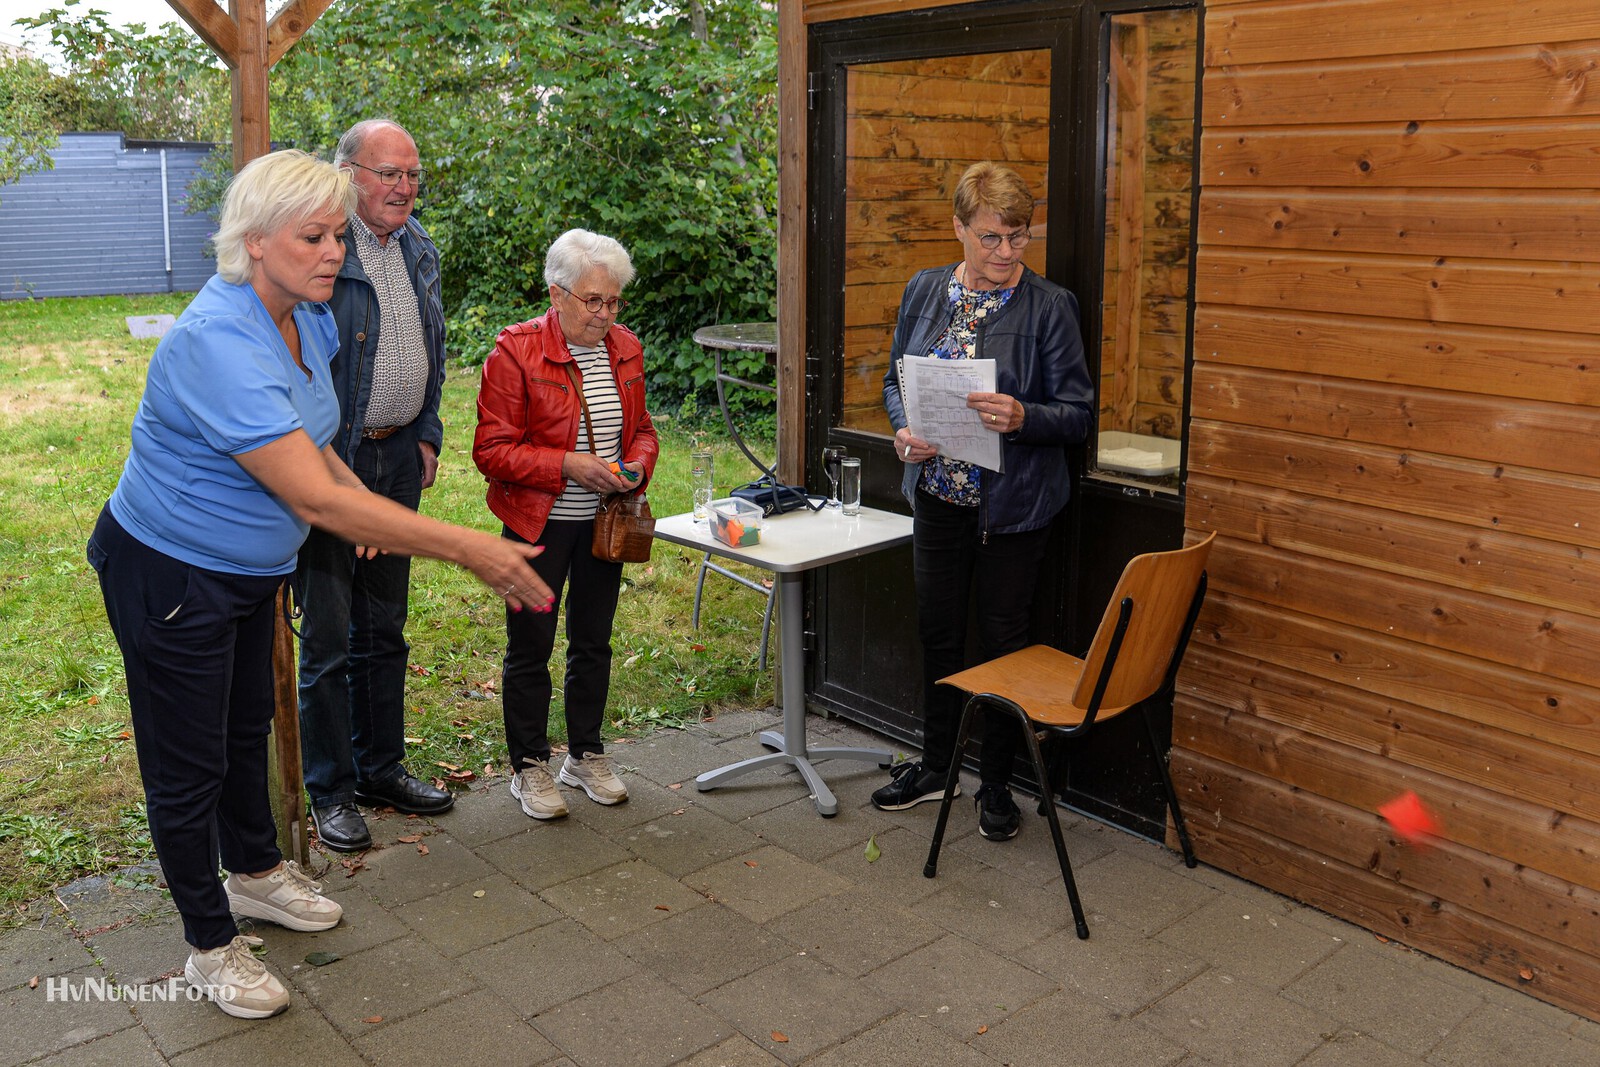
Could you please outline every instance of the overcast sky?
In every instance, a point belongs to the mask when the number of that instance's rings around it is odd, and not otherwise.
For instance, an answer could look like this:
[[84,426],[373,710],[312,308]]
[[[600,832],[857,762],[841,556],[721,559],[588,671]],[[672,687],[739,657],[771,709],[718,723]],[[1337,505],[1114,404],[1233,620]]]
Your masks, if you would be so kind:
[[[125,25],[142,21],[150,31],[167,22],[182,22],[176,11],[164,0],[80,0],[77,4],[66,10],[75,14],[97,9],[108,12],[114,24]],[[24,44],[24,31],[11,25],[14,19],[34,16],[49,9],[66,7],[66,0],[0,0],[0,41],[10,44]],[[283,0],[268,0],[267,7],[269,14],[282,5]],[[35,47],[48,37],[35,34],[41,38],[34,42]]]

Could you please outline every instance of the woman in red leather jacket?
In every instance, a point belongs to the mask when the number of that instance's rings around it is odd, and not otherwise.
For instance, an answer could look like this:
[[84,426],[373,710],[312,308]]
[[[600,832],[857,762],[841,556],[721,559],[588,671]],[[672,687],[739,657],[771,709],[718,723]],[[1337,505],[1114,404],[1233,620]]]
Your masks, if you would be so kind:
[[[532,566],[556,594],[555,611],[507,613],[507,642],[501,690],[511,769],[511,793],[530,817],[552,820],[569,812],[557,782],[583,789],[596,803],[624,803],[628,795],[600,741],[612,656],[610,642],[623,565],[595,559],[589,549],[599,496],[642,489],[652,476],[659,443],[646,404],[642,347],[636,335],[615,321],[626,304],[619,295],[635,273],[625,248],[610,237],[575,229],[561,235],[546,254],[545,275],[552,306],[543,316],[504,329],[482,371],[473,457],[488,481],[487,505],[504,524],[504,537],[543,547]],[[547,725],[552,692],[550,665],[558,613],[565,592],[568,643],[563,687],[569,751],[558,773],[551,772]]]

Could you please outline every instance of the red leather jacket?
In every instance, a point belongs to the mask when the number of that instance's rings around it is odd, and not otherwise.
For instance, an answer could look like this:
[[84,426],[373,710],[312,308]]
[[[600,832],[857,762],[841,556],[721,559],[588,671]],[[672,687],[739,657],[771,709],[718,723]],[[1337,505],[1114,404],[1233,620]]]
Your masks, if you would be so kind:
[[[579,395],[574,392],[567,366],[582,380],[559,325],[559,313],[553,308],[541,317],[503,329],[483,368],[477,405],[479,420],[474,440],[473,459],[488,481],[487,502],[491,512],[530,543],[539,538],[554,502],[567,484],[561,473],[565,453],[576,450],[583,421]],[[644,469],[640,490],[650,481],[659,451],[658,439],[647,408],[641,342],[628,328],[614,324],[604,339],[623,409],[622,452],[624,462],[642,462]]]

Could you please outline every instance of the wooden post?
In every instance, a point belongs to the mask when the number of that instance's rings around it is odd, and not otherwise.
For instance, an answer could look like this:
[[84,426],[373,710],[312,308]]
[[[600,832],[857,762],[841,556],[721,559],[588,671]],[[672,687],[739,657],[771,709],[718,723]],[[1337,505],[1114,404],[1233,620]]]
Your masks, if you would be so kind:
[[[232,123],[234,171],[270,151],[269,70],[330,6],[332,0],[291,0],[268,22],[265,15],[266,0],[229,0],[229,11],[225,14],[215,0],[167,0],[177,14],[232,70]],[[273,651],[275,706],[273,744],[269,750],[269,776],[273,810],[283,855],[305,866],[310,862],[301,763],[295,650],[287,616],[287,582],[278,592]]]

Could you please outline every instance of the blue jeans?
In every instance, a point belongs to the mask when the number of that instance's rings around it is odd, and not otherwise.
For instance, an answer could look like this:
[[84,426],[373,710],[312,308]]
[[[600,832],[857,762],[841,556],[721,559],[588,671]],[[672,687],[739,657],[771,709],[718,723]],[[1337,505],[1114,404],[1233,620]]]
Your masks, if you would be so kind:
[[[965,658],[969,613],[975,605],[979,663],[1022,649],[1028,645],[1033,601],[1050,528],[1007,534],[990,534],[985,543],[980,526],[980,508],[953,505],[919,490],[916,496],[913,525],[913,558],[920,636],[923,649],[924,718],[923,762],[927,768],[942,772],[949,767],[967,694],[936,681],[973,665]],[[1015,719],[989,712],[975,726],[973,736],[981,740],[980,779],[983,784],[1008,785],[1021,738]]]
[[[296,582],[302,612],[299,687],[303,775],[313,807],[355,802],[355,787],[384,781],[400,771],[404,750],[404,688],[410,647],[405,639],[410,557],[390,554],[357,561],[352,543],[314,528],[299,554]],[[421,463],[415,429],[406,426],[383,440],[362,439],[351,469],[369,489],[414,510],[421,497]]]
[[281,859],[268,794],[268,741],[275,705],[272,659],[275,595],[284,578],[228,574],[195,567],[147,546],[125,531],[106,507],[86,548],[89,562],[98,575],[108,619],[123,656],[134,737],[152,839],[189,945],[204,951],[228,944],[238,932],[218,873],[218,863],[231,872],[256,873],[274,868]]

